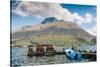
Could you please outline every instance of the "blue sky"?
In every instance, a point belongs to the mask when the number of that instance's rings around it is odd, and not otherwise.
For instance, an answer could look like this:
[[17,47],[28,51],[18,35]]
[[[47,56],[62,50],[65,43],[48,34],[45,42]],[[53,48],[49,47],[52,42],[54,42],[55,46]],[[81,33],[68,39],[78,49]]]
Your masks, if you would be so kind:
[[[83,5],[69,4],[62,4],[60,5],[64,8],[70,9],[68,10],[72,12],[72,13],[76,12],[80,14],[79,15],[83,16],[85,13],[89,13],[93,15],[93,17],[96,17],[96,6],[92,5]],[[81,27],[87,29],[85,28],[90,28],[94,26],[95,26],[96,23],[92,22],[88,24],[83,23],[82,25],[81,23]]]
[[[12,14],[11,18],[12,18],[11,22],[12,20],[11,24],[12,22],[12,28],[13,30],[20,27],[27,25],[31,25],[40,23],[42,21],[47,17],[49,16],[45,16],[49,14],[45,14],[49,12],[51,9],[53,12],[53,10],[55,11],[56,7],[55,9],[53,9],[50,8],[50,10],[49,10],[49,8],[48,9],[49,11],[48,10],[48,12],[44,13],[41,14],[41,10],[40,9],[43,8],[45,7],[41,7],[39,5],[39,9],[40,7],[39,11],[40,12],[40,16],[39,14],[35,14],[35,15],[33,14],[37,12],[34,12],[35,10],[34,7],[36,6],[37,8],[38,5],[33,6],[35,5],[32,6],[32,7],[34,10],[33,11],[31,10],[32,11],[28,12],[30,10],[26,10],[26,8],[24,7],[25,8],[23,9],[27,11],[23,13],[22,11],[19,13],[18,14],[19,9],[16,10],[16,7],[17,9],[20,3],[19,1],[14,1],[16,2],[12,2],[12,6],[13,8],[11,14]],[[58,6],[57,4],[58,14],[59,14],[60,11],[62,11],[61,15],[62,14],[64,13],[62,12],[66,12],[65,9],[68,10],[71,15],[74,15],[72,14],[76,13],[80,16],[78,17],[83,17],[83,19],[87,19],[85,18],[84,17],[86,13],[90,14],[90,18],[92,15],[93,18],[91,19],[96,18],[96,6],[92,5],[82,5],[68,4],[59,4],[61,8],[58,7]],[[92,21],[88,23],[84,23],[84,22],[80,24],[79,25],[84,29],[88,29],[92,28],[96,25],[96,21]],[[42,17],[43,18],[39,18],[35,16],[37,15]],[[26,5],[24,3],[24,6],[26,6],[28,5]],[[56,14],[57,12],[55,12],[53,13]],[[32,14],[31,16],[31,13],[29,12],[32,12]],[[39,3],[40,5],[42,4],[40,3]],[[28,8],[30,8],[29,5]],[[25,15],[25,16],[22,15],[26,14]],[[49,15],[51,16],[52,16],[54,15]],[[63,15],[66,16],[68,15]],[[51,14],[53,14],[52,12]],[[23,6],[23,3],[22,5]],[[46,8],[45,9],[46,11]],[[28,14],[30,15],[27,15]]]
[[96,6],[94,5],[82,5],[70,4],[61,4],[62,7],[65,8],[69,9],[72,13],[77,12],[81,15],[84,15],[86,12],[91,13],[95,18],[96,14]]
[[11,19],[12,23],[11,21],[12,25],[13,30],[14,29],[19,28],[26,25],[31,25],[40,23],[42,20],[41,19],[37,19],[37,18],[32,16],[24,17],[21,16],[14,13],[13,12],[11,18],[12,16],[12,21]]

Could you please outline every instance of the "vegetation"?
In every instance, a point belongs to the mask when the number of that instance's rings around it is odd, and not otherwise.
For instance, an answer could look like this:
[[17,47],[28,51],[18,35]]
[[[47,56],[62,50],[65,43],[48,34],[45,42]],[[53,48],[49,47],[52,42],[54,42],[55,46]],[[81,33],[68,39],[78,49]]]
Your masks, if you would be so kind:
[[[92,42],[88,40],[78,37],[77,37],[70,35],[57,35],[51,34],[47,34],[45,35],[34,35],[30,38],[32,39],[20,39],[13,42],[11,43],[15,44],[12,46],[18,46],[18,45],[22,46],[26,46],[26,47],[30,45],[34,45],[34,47],[37,43],[42,44],[51,44],[57,46],[68,46],[77,45],[75,46],[84,44],[88,45],[86,44],[91,44]],[[96,40],[92,39],[93,42]]]

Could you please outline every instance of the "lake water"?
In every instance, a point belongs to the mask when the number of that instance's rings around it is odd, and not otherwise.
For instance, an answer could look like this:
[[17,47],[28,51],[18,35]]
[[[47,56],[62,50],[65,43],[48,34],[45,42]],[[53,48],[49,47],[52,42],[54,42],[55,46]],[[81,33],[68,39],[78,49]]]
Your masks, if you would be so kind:
[[[13,67],[16,66],[29,66],[38,65],[42,65],[55,64],[61,64],[68,63],[81,62],[85,62],[90,60],[85,59],[81,58],[83,59],[80,61],[71,61],[68,59],[67,59],[65,55],[57,55],[50,57],[42,56],[44,57],[37,57],[33,56],[32,58],[27,57],[27,54],[28,48],[16,48],[14,47],[10,49],[12,50],[11,53],[11,64]],[[82,47],[82,49],[95,50],[96,50],[96,46],[90,46],[92,47],[87,48],[89,47]]]

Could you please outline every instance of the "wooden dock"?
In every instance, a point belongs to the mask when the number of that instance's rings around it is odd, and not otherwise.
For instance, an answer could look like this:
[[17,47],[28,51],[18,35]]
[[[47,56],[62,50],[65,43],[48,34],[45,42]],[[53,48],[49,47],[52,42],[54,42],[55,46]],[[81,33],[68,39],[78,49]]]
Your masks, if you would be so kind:
[[[29,47],[28,53],[27,56],[30,57],[37,56],[35,57],[45,56],[49,56],[62,55],[66,55],[66,51],[65,53],[64,48],[61,49],[60,47],[60,50],[54,49],[55,48],[51,45],[47,46],[48,45],[45,45],[46,49],[43,49],[44,46],[38,45],[36,49],[35,50],[34,52],[32,47]],[[97,60],[96,51],[94,52],[80,51],[81,55],[82,58],[87,59],[91,59],[91,61],[96,61]],[[73,50],[76,52],[78,51]]]

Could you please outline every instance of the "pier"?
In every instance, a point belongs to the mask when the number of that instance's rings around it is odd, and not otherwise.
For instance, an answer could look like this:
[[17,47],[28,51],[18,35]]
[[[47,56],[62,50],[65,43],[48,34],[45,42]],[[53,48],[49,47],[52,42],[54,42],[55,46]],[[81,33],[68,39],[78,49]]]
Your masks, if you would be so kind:
[[[45,56],[49,56],[62,55],[66,55],[67,58],[69,58],[66,54],[65,50],[64,52],[65,48],[60,47],[62,48],[58,47],[55,48],[53,45],[50,44],[48,45],[49,44],[45,44],[43,45],[37,45],[35,49],[32,48],[34,47],[29,47],[27,55],[29,57],[33,57],[34,56],[38,57]],[[94,52],[90,51],[90,52],[83,50],[85,51],[80,51],[81,55],[81,58],[88,59],[90,59],[92,61],[96,61],[97,59],[96,55],[96,51]],[[72,50],[76,51],[74,52],[77,53],[77,50],[76,49],[72,47]]]

